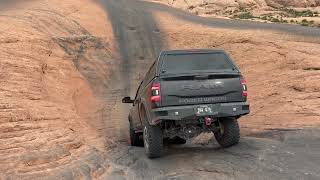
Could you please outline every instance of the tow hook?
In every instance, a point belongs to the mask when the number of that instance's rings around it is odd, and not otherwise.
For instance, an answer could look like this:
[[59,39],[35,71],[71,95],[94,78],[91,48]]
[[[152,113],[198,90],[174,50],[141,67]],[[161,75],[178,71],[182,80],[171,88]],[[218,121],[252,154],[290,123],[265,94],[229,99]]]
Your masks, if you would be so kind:
[[209,117],[205,117],[205,125],[207,126],[211,126],[212,122],[213,124],[213,119]]

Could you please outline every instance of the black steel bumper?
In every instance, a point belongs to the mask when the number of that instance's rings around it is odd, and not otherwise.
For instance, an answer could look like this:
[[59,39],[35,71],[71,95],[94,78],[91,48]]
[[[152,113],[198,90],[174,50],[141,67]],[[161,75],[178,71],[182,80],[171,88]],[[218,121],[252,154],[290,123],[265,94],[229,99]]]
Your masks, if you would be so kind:
[[[214,117],[231,117],[242,116],[248,114],[249,114],[250,110],[249,105],[247,102],[238,102],[236,103],[229,103],[209,104],[197,105],[177,106],[173,106],[154,109],[152,110],[151,115],[151,124],[157,124],[163,120],[181,120],[194,119],[198,117],[203,117],[207,116]],[[210,107],[212,111],[209,113],[197,114],[197,108],[199,108],[200,107]]]

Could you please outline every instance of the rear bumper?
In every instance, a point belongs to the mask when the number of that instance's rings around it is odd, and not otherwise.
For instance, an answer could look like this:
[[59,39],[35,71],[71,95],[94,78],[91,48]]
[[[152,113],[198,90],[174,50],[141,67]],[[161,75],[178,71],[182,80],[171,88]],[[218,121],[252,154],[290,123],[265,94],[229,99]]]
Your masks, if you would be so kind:
[[[242,116],[250,113],[249,103],[245,102],[238,102],[236,103],[229,103],[209,104],[197,105],[177,106],[163,107],[161,108],[153,109],[151,115],[152,119],[151,117],[152,124],[157,124],[163,120],[182,120],[195,119],[199,117],[209,116],[212,117],[231,117]],[[197,108],[202,106],[206,106],[211,107],[212,111],[211,113],[202,114],[201,116],[197,115],[196,110]]]

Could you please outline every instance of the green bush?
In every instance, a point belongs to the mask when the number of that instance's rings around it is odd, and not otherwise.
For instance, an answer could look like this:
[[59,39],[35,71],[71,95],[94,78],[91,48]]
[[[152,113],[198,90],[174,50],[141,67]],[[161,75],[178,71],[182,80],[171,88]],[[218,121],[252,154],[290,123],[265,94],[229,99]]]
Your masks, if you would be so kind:
[[311,10],[308,10],[300,12],[299,16],[300,15],[303,17],[313,17],[313,13],[314,14]]
[[282,22],[277,18],[272,17],[270,21],[273,22],[277,23]]
[[313,19],[312,21],[310,21],[306,20],[308,19],[303,19],[300,24],[303,26],[312,26],[314,23]]
[[290,16],[295,17],[313,17],[317,15],[318,13],[319,12],[314,12],[310,10],[298,11],[293,9],[285,8],[280,8],[280,10],[282,10],[288,13]]
[[251,12],[243,12],[239,14],[234,16],[234,18],[245,19],[251,19],[256,17],[252,15]]

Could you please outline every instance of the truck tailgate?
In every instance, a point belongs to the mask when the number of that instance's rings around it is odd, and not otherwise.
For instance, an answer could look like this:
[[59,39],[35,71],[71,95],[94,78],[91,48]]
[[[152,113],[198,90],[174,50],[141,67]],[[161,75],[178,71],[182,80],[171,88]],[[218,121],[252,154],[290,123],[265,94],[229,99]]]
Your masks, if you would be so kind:
[[240,82],[240,74],[209,74],[211,75],[191,76],[187,76],[165,77],[161,79],[161,106],[189,105],[196,104],[210,104],[214,103],[235,102],[242,102],[246,100],[242,93],[242,86]]

